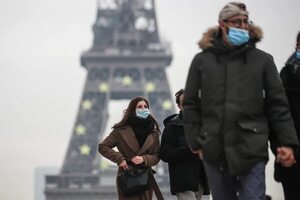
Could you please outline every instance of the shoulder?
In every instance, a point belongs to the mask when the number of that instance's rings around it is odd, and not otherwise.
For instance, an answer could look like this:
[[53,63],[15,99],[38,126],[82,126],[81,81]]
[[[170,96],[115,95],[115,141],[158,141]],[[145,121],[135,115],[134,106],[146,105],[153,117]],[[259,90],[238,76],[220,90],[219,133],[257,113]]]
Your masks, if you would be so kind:
[[201,63],[202,60],[206,58],[208,54],[214,54],[214,51],[211,49],[207,49],[205,50],[204,50],[194,55],[193,62]]
[[207,60],[211,59],[211,57],[207,55],[211,53],[209,52],[211,51],[205,50],[201,52],[200,52],[195,55],[194,56],[191,62],[190,67],[191,73],[194,74],[198,71],[200,70],[201,72],[201,67],[204,61]]
[[288,70],[288,65],[287,64],[283,67],[282,68],[280,71],[280,77],[282,78],[286,76],[287,68]]
[[117,134],[125,134],[129,132],[132,132],[133,131],[131,127],[132,126],[127,125],[125,126],[117,127],[113,129],[112,133]]
[[176,125],[174,126],[179,126],[183,125],[182,115],[178,114],[171,119],[171,124]]
[[264,70],[269,71],[269,70],[273,71],[277,71],[278,72],[277,68],[275,64],[274,59],[272,55],[262,50],[257,48],[253,48],[253,49],[248,51],[247,56],[247,58],[251,64],[253,64],[257,66],[262,66]]
[[178,131],[179,130],[179,126],[183,126],[183,121],[179,114],[175,114],[171,116],[170,116],[168,120],[169,120],[168,124],[165,125],[165,129],[163,131],[163,137],[170,137],[170,135],[174,135],[173,133]]
[[178,115],[179,114],[174,114],[169,116],[163,120],[163,123],[165,127],[172,121],[172,119],[176,118]]
[[158,129],[154,129],[152,133],[151,134],[154,139],[155,140],[159,140],[160,136],[160,131]]
[[272,61],[274,60],[272,55],[262,50],[255,47],[256,48],[254,48],[247,52],[250,54],[257,57],[266,59],[267,60],[272,60]]

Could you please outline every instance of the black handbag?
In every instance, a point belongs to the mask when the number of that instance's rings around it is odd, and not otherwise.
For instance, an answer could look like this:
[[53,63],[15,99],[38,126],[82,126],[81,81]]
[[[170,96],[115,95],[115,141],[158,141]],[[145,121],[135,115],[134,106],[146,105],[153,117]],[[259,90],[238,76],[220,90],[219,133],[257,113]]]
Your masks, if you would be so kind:
[[143,168],[137,167],[130,167],[128,170],[124,170],[124,172],[117,176],[117,183],[123,196],[131,196],[138,193],[142,192],[148,189],[149,189],[150,179],[150,175],[152,175],[151,168],[141,167]]

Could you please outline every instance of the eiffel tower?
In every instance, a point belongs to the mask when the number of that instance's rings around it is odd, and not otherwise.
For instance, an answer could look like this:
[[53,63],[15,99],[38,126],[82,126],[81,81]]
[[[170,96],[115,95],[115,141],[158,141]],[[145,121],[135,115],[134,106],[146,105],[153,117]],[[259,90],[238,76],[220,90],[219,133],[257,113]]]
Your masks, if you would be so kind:
[[[93,27],[94,38],[92,47],[81,54],[81,65],[86,68],[88,73],[77,117],[62,168],[58,175],[46,175],[45,195],[47,200],[110,200],[117,199],[115,180],[117,166],[108,165],[97,151],[98,142],[102,140],[108,119],[108,105],[110,100],[117,100],[130,99],[136,96],[145,96],[149,101],[152,112],[159,123],[161,129],[163,129],[162,120],[175,111],[165,70],[172,60],[172,56],[169,46],[160,41],[156,17],[154,0],[98,0],[96,21]],[[170,199],[168,175],[166,165],[160,162],[156,169],[157,173],[155,177],[166,199]]]

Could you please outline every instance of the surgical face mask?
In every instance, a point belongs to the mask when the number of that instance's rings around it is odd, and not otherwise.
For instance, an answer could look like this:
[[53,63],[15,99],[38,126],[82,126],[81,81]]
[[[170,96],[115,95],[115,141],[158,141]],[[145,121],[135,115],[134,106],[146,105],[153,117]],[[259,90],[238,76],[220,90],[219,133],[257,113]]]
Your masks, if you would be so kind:
[[148,108],[140,108],[136,109],[136,115],[138,118],[145,119],[150,115],[150,112]]
[[229,30],[228,34],[227,35],[229,43],[234,46],[239,46],[246,43],[247,41],[248,43],[250,36],[249,38],[249,33],[248,31],[243,29],[235,28],[230,27]]
[[297,59],[300,59],[300,50],[297,50],[295,56]]

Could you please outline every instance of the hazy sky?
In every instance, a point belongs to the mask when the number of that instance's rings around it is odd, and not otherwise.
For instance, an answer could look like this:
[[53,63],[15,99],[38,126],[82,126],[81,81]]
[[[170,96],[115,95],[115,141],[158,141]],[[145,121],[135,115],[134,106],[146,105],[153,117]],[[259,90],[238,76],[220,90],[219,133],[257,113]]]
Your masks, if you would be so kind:
[[[77,112],[86,75],[86,71],[79,64],[80,53],[91,46],[93,36],[91,27],[96,19],[96,0],[0,0],[0,90],[1,94],[0,103],[0,156],[1,160],[0,169],[0,200],[33,200],[33,171],[35,167],[46,166],[60,167],[64,158]],[[217,24],[217,17],[219,10],[229,1],[219,0],[158,0],[156,4],[158,23],[161,37],[171,42],[174,57],[171,65],[167,70],[172,92],[184,87],[187,73],[192,57],[199,51],[196,43],[206,29]],[[299,17],[300,0],[249,0],[245,2],[250,12],[250,19],[263,28],[264,38],[258,47],[272,54],[279,69],[281,68],[289,55],[294,51],[296,34],[300,29]],[[268,192],[281,199],[281,188],[274,183],[271,176],[272,172],[268,171]],[[268,169],[273,169],[271,164]],[[20,192],[10,192],[16,190]]]

